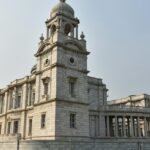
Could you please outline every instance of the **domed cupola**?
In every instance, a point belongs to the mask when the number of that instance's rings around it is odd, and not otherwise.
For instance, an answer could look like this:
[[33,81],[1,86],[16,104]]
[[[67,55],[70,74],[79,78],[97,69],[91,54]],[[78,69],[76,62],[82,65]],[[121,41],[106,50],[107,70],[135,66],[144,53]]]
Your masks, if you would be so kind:
[[75,17],[75,13],[73,8],[65,2],[67,1],[65,0],[59,0],[59,3],[54,6],[51,12],[50,16],[51,17],[46,20],[47,33],[46,38],[51,44],[60,41],[58,42],[62,41],[61,42],[66,40],[66,38],[78,39],[78,29],[79,19]]
[[52,18],[56,16],[56,14],[62,14],[67,16],[70,17],[74,18],[74,11],[72,7],[66,3],[64,2],[67,0],[60,0],[60,2],[53,7],[51,12],[50,17]]

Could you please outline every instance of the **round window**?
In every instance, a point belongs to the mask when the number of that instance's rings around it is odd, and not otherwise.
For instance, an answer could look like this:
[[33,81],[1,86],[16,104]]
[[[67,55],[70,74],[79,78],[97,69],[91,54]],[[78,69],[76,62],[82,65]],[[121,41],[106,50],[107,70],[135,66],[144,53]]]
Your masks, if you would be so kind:
[[48,66],[50,62],[49,59],[46,59],[44,63],[44,66]]
[[74,58],[71,57],[70,59],[70,63],[74,64],[75,60],[74,62]]
[[46,58],[45,64],[48,64],[49,62],[48,58],[47,60]]

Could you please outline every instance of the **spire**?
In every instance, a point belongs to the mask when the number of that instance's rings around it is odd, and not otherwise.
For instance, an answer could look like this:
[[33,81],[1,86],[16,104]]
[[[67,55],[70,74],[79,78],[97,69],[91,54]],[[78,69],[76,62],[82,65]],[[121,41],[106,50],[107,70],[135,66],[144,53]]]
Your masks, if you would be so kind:
[[65,4],[66,0],[60,0],[60,2],[64,2]]

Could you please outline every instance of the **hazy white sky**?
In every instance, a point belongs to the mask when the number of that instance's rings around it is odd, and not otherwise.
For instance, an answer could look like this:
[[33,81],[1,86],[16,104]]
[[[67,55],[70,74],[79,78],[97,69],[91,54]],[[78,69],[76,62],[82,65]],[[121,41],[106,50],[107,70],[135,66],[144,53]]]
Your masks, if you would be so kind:
[[[95,76],[103,79],[109,90],[109,99],[113,99],[135,94],[147,93],[150,94],[150,8],[149,10],[150,0],[68,0],[67,2],[74,8],[76,15],[80,20],[80,31],[85,31],[88,49],[91,53],[89,57],[88,64],[91,76]],[[0,76],[0,87],[3,87],[15,79],[23,77],[29,74],[31,67],[36,63],[36,59],[33,56],[37,50],[37,45],[39,41],[39,37],[41,33],[45,33],[45,23],[44,23],[49,16],[51,8],[58,0],[1,0],[0,3],[0,69],[1,67]]]

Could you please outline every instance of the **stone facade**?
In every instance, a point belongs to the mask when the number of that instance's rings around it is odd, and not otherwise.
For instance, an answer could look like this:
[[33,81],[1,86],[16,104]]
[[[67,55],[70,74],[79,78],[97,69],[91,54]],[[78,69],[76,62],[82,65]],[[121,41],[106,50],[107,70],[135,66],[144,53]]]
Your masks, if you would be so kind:
[[79,39],[78,31],[79,21],[75,16],[73,8],[66,3],[65,0],[60,0],[60,2],[52,9],[50,17],[46,22],[47,31],[46,38],[42,35],[40,38],[39,47],[35,56],[37,59],[36,65],[31,70],[31,75],[16,80],[12,82],[4,89],[0,89],[0,150],[15,150],[19,145],[21,150],[35,150],[39,149],[46,150],[81,150],[99,150],[103,149],[112,150],[146,150],[150,149],[149,139],[150,135],[150,119],[149,115],[150,99],[149,95],[130,96],[127,98],[107,102],[107,90],[106,86],[101,79],[94,78],[88,76],[87,61],[87,57],[90,53],[87,51],[85,35],[82,33]]

